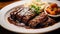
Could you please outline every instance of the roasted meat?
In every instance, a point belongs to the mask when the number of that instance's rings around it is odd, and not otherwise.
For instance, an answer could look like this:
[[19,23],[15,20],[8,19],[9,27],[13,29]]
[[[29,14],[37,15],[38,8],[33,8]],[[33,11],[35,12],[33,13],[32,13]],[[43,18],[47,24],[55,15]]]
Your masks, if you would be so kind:
[[26,12],[22,19],[22,22],[26,23],[36,15],[37,14],[33,13],[34,12],[30,10]]
[[33,19],[28,22],[30,27],[34,28],[38,25],[36,24],[42,23],[47,19],[47,15],[43,12],[37,16]]
[[17,19],[17,15],[23,8],[23,6],[20,7],[18,8],[19,7],[15,8],[14,7],[11,11],[10,16],[15,22]]
[[47,21],[43,23],[44,26],[42,27],[45,27],[53,25],[55,22],[56,24],[56,21],[49,17],[48,17]]

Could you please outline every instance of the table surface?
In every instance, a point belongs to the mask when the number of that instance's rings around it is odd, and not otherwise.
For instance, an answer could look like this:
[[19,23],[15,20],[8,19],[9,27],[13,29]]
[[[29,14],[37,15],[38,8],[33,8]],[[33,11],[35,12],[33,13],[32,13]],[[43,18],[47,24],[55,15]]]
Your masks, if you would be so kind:
[[[17,1],[21,1],[19,0],[14,0],[10,1],[0,1],[0,9],[1,9],[7,5]],[[0,34],[20,34],[22,33],[17,33],[9,31],[0,26]],[[60,28],[58,29],[57,29],[53,31],[46,33],[43,34],[56,34],[54,33],[59,34],[60,32]]]
[[0,1],[0,9],[6,6],[7,5],[17,1],[21,1],[19,0],[13,0],[9,1]]

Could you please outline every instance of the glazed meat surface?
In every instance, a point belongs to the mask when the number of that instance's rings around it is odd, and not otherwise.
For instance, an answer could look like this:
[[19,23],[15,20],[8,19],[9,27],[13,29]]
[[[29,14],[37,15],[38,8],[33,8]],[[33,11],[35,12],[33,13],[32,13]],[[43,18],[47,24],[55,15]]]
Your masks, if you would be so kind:
[[28,21],[36,15],[35,12],[34,14],[32,10],[28,10],[31,8],[26,7],[24,8],[19,12],[16,14],[17,20],[22,22],[27,23],[27,21]]
[[32,10],[30,10],[26,12],[22,19],[22,22],[26,23],[36,15],[35,12],[34,14]]
[[47,19],[47,15],[43,12],[37,16],[33,19],[28,22],[30,27],[35,28],[37,24],[42,23]]
[[55,22],[56,24],[56,21],[52,19],[49,17],[48,16],[47,22],[46,20],[43,24],[44,26],[42,27],[45,27],[53,25]]
[[18,8],[13,8],[11,11],[10,16],[12,19],[16,21],[17,17],[17,15],[23,8],[23,6],[19,7],[20,8],[16,7]]

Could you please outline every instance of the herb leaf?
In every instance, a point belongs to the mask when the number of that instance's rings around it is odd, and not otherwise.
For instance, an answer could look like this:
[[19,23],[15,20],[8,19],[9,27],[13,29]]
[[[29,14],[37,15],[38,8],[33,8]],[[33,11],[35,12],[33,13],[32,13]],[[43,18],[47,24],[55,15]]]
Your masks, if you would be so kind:
[[35,0],[38,2],[40,2],[40,0]]
[[35,5],[31,5],[31,9],[34,10],[35,13],[38,14],[41,12],[39,11],[40,9],[41,8]]

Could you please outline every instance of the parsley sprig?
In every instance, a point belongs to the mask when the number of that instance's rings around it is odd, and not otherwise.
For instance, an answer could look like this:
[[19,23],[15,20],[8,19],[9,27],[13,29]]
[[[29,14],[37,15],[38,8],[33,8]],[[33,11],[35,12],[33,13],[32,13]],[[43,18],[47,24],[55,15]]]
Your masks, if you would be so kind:
[[34,10],[35,13],[38,14],[40,13],[39,9],[40,11],[40,7],[35,5],[31,5],[31,9]]

